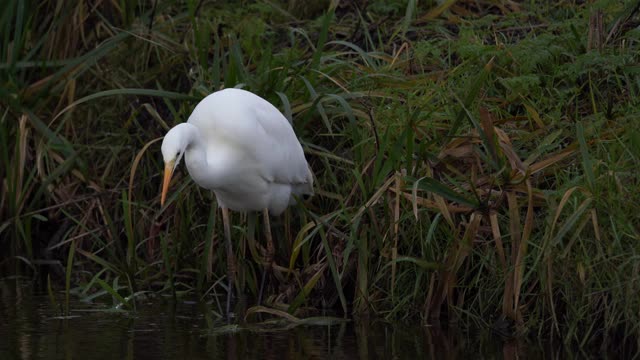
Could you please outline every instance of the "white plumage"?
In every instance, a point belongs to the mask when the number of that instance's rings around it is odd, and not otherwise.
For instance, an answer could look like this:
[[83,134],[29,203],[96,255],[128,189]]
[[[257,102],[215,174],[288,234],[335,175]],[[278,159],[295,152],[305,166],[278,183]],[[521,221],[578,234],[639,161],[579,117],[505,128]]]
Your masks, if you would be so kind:
[[197,184],[214,192],[220,207],[238,211],[257,211],[267,208],[273,214],[279,214],[298,197],[313,194],[313,177],[306,160],[301,146],[290,124],[280,111],[267,101],[248,91],[230,88],[210,94],[197,105],[186,123],[177,125],[168,132],[162,144],[162,152],[166,165],[173,161],[171,171],[177,166],[183,153],[189,174]]

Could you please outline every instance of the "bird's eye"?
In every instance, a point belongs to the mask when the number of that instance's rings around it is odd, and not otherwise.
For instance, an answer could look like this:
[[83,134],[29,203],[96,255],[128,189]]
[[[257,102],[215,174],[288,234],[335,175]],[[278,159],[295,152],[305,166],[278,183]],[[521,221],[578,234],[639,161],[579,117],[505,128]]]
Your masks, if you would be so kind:
[[307,194],[303,194],[303,200],[306,201],[310,199],[311,197],[311,195]]

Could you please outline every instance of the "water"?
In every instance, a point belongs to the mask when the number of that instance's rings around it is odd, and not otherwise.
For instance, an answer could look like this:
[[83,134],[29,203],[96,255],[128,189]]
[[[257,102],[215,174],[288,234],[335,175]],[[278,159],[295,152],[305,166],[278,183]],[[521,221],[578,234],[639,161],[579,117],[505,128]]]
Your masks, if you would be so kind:
[[[31,285],[4,280],[0,285],[0,359],[247,359],[395,359],[438,358],[454,359],[479,358],[568,358],[564,351],[541,345],[525,344],[521,341],[506,341],[490,334],[464,334],[458,331],[415,325],[348,322],[319,326],[299,326],[284,331],[259,327],[247,330],[221,332],[208,326],[204,315],[207,311],[206,305],[184,302],[174,302],[156,298],[151,301],[138,303],[136,311],[113,311],[104,306],[72,302],[70,317],[60,318],[46,295],[34,295]],[[61,295],[57,301],[64,301]]]

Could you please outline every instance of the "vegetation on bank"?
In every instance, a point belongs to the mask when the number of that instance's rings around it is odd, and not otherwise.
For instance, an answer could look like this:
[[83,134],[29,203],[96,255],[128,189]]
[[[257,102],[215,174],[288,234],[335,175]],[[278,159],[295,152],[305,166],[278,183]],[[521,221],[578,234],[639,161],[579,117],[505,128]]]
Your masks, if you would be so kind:
[[[213,196],[190,181],[184,168],[177,173],[167,207],[160,209],[159,190],[163,166],[158,141],[172,125],[186,120],[197,101],[216,89],[241,86],[270,100],[291,120],[317,178],[316,197],[272,222],[276,244],[274,271],[267,284],[266,307],[248,311],[307,317],[327,308],[340,314],[436,322],[440,320],[491,327],[506,334],[518,331],[557,336],[583,344],[613,338],[638,339],[640,275],[639,119],[640,2],[604,0],[591,2],[407,1],[329,2],[316,9],[282,1],[211,2],[190,0],[74,2],[9,0],[0,14],[0,179],[0,257],[3,276],[37,274],[63,309],[70,295],[87,300],[111,299],[120,307],[135,308],[135,298],[151,292],[193,297],[211,302],[213,314],[221,312],[216,295],[224,295],[226,270],[221,223]],[[264,250],[259,217],[234,214],[233,231],[239,263],[237,278],[251,308],[258,291]],[[66,301],[54,291],[66,287]]]

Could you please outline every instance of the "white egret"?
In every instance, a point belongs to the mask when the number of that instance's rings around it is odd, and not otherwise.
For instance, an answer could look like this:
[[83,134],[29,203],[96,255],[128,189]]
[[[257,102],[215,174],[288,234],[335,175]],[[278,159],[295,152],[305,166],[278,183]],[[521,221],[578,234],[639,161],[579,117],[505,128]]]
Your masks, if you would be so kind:
[[229,313],[234,279],[233,255],[228,210],[239,211],[263,211],[267,241],[267,252],[273,256],[273,246],[269,223],[269,213],[276,215],[281,213],[298,198],[313,194],[313,176],[304,155],[303,150],[290,124],[280,111],[266,100],[248,91],[232,88],[212,93],[203,99],[194,109],[187,122],[176,125],[165,135],[161,149],[165,165],[160,205],[164,205],[172,175],[183,156],[190,176],[200,186],[213,191],[223,215],[223,224],[226,241],[228,270],[227,317]]

